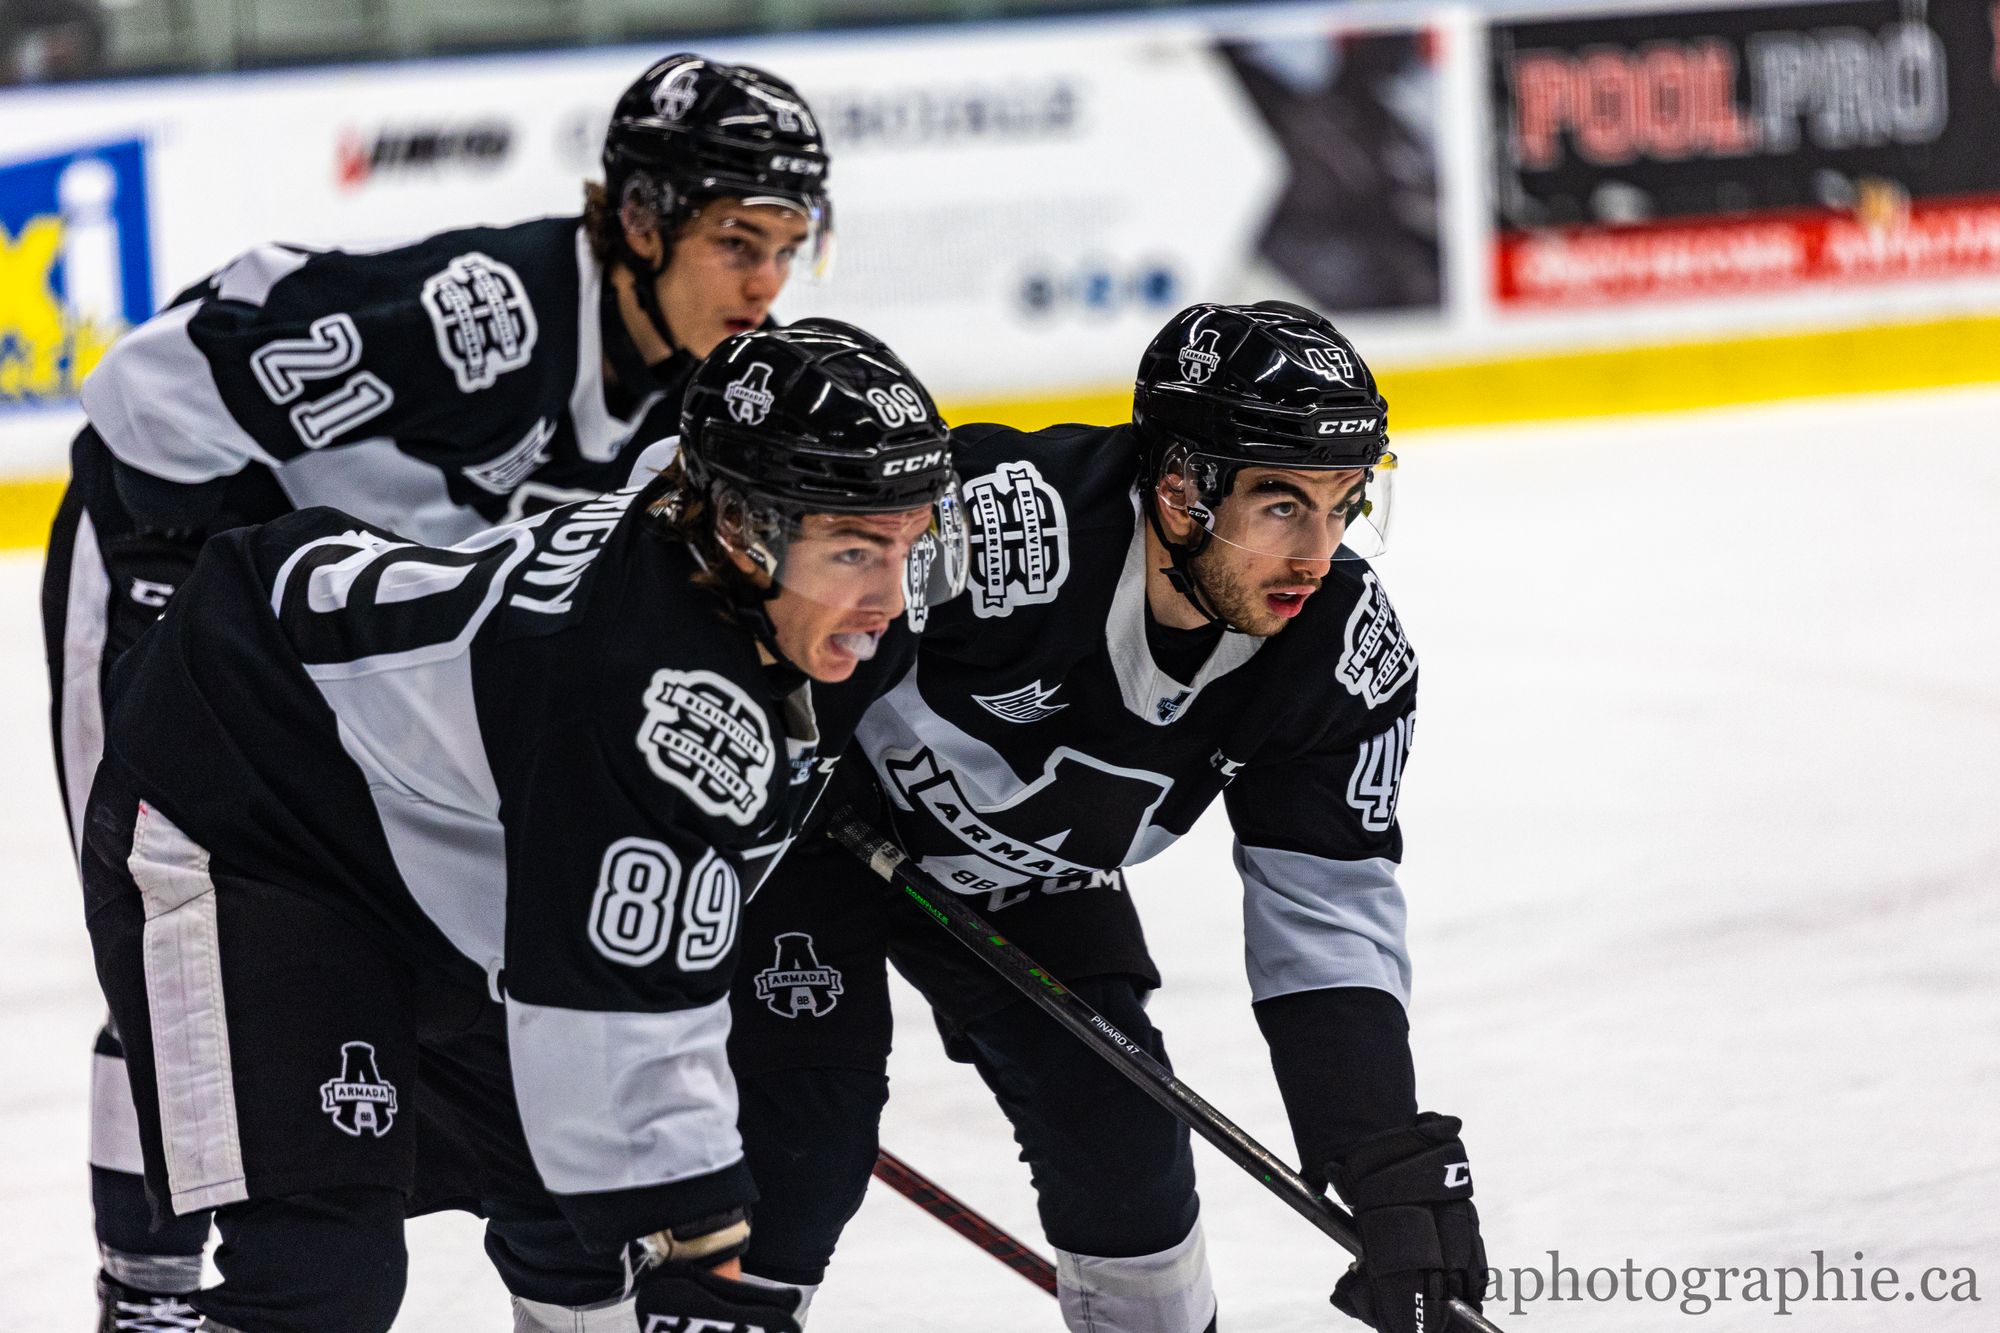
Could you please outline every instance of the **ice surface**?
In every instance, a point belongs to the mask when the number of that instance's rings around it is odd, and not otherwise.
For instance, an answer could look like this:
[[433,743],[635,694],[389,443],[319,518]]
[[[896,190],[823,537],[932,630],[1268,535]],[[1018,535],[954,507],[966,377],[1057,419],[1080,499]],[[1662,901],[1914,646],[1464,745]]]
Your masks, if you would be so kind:
[[[1423,655],[1423,708],[1403,806],[1416,966],[1415,1039],[1423,1104],[1464,1116],[1489,1248],[1496,1265],[1657,1266],[1848,1263],[1978,1268],[1981,1304],[1819,1303],[1774,1326],[1827,1330],[2000,1328],[2000,671],[2000,390],[1971,390],[1599,423],[1432,435],[1407,442],[1394,553],[1380,566]],[[84,1169],[88,1051],[99,1010],[48,763],[33,557],[0,561],[0,737],[12,776],[0,838],[12,906],[0,938],[0,1306],[15,1329],[85,1329],[92,1269]],[[1286,1155],[1290,1138],[1247,1003],[1225,827],[1213,820],[1133,878],[1168,984],[1154,1005],[1184,1078]],[[1054,1303],[879,1186],[853,1224],[815,1312],[814,1333],[902,1328],[1059,1329]],[[946,1060],[906,991],[884,1142],[1019,1234],[1038,1237],[1025,1168],[976,1077]],[[1227,1329],[1350,1328],[1323,1303],[1343,1256],[1202,1146],[1204,1216]],[[469,1223],[444,1218],[415,1225],[408,1330],[504,1330],[506,1307]],[[1624,1300],[1494,1311],[1512,1330],[1771,1328],[1772,1304],[1720,1304],[1701,1317]]]

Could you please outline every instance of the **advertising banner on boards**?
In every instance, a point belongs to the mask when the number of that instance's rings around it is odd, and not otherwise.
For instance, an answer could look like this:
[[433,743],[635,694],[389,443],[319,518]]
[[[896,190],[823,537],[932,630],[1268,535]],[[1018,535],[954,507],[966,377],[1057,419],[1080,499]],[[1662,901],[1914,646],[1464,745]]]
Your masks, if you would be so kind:
[[1994,10],[1986,0],[1842,0],[1501,22],[1492,29],[1490,82],[1496,130],[1495,296],[1504,306],[1563,305],[1681,297],[1814,285],[2000,273],[2000,63],[1996,63]]
[[[831,153],[839,259],[824,285],[795,279],[777,308],[781,319],[833,314],[878,332],[947,397],[1016,396],[1128,381],[1145,341],[1170,311],[1191,300],[1287,297],[1335,311],[1439,309],[1437,44],[1422,27],[1351,29],[1326,13],[1255,26],[1148,18],[716,43],[705,54],[762,65],[795,82],[818,112]],[[266,241],[372,249],[452,227],[578,211],[585,179],[598,175],[603,126],[618,92],[667,49],[626,48],[0,93],[0,225],[18,295],[0,313],[0,406],[65,404],[109,339],[245,248]]]

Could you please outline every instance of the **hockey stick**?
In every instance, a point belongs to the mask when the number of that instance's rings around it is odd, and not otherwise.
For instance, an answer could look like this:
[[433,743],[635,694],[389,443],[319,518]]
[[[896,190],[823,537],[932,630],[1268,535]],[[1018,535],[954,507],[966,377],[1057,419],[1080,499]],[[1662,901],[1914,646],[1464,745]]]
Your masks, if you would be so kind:
[[976,1212],[886,1149],[880,1149],[872,1174],[999,1262],[1051,1295],[1057,1292],[1056,1266],[1005,1231]]
[[[1081,1039],[1139,1087],[1313,1225],[1357,1258],[1362,1250],[1351,1216],[1199,1095],[1147,1052],[997,932],[969,905],[915,865],[899,847],[879,835],[848,806],[835,810],[828,827],[829,834],[986,962],[1001,978]],[[1482,1333],[1502,1333],[1496,1326],[1461,1300],[1449,1301],[1455,1320]]]

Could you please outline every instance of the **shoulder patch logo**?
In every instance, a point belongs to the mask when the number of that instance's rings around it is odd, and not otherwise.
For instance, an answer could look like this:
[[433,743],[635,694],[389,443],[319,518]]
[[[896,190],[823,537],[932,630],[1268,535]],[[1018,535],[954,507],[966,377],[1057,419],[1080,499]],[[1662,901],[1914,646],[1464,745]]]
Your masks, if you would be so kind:
[[790,1019],[803,1015],[823,1017],[834,1008],[844,989],[842,974],[838,969],[820,965],[811,934],[788,932],[775,936],[776,955],[773,965],[754,975],[756,995],[777,1015]]
[[736,683],[714,671],[656,670],[644,696],[646,713],[636,741],[653,773],[687,795],[704,812],[748,828],[765,806],[776,753],[767,716]]
[[1360,814],[1363,827],[1371,832],[1386,832],[1395,820],[1401,779],[1413,738],[1414,714],[1399,718],[1384,732],[1363,742],[1347,787],[1347,803]]
[[1054,602],[1069,572],[1068,534],[1065,509],[1060,494],[1044,480],[1032,461],[1013,461],[966,484],[963,491],[969,519],[970,576],[968,580],[975,615],[982,618],[1004,617],[1020,606]]
[[321,1109],[344,1134],[358,1138],[366,1133],[380,1139],[391,1129],[398,1106],[397,1089],[379,1075],[375,1048],[368,1042],[354,1041],[342,1044],[342,1068],[340,1074],[320,1085]]
[[537,320],[519,275],[508,265],[477,251],[458,256],[424,282],[421,300],[432,322],[441,358],[450,366],[461,392],[470,393],[492,386],[501,374],[529,365],[538,336]]
[[1207,382],[1219,366],[1220,357],[1216,349],[1218,331],[1214,329],[1198,330],[1178,354],[1179,364],[1184,378],[1190,383],[1199,384]]
[[748,366],[744,374],[725,388],[724,399],[732,416],[737,422],[747,425],[757,425],[763,422],[774,402],[774,394],[768,384],[773,369],[766,363],[757,362]]
[[984,696],[974,694],[973,700],[989,712],[1007,722],[1021,724],[1033,723],[1055,715],[1067,707],[1067,703],[1049,703],[1061,685],[1044,688],[1038,679],[1014,691]]
[[1337,679],[1349,693],[1360,698],[1369,709],[1381,705],[1416,673],[1416,656],[1397,615],[1376,575],[1371,571],[1364,575],[1364,589],[1346,624],[1344,649],[1336,670]]
[[516,491],[524,480],[548,460],[557,429],[554,419],[544,416],[538,418],[519,441],[492,459],[462,467],[463,475],[473,484],[494,495],[509,495]]

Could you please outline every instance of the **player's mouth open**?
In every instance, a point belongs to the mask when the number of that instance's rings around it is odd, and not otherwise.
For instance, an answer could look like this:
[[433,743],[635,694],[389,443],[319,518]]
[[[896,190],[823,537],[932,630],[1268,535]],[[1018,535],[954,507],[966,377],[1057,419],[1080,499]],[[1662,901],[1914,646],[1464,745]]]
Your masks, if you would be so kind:
[[831,636],[831,642],[838,652],[864,662],[872,659],[885,629],[879,629],[872,631],[848,631]]
[[1303,608],[1307,599],[1316,590],[1309,586],[1303,586],[1271,591],[1266,594],[1267,605],[1274,613],[1286,618],[1295,617]]
[[723,322],[729,333],[733,335],[749,331],[759,327],[761,321],[743,316],[738,318],[725,318]]

